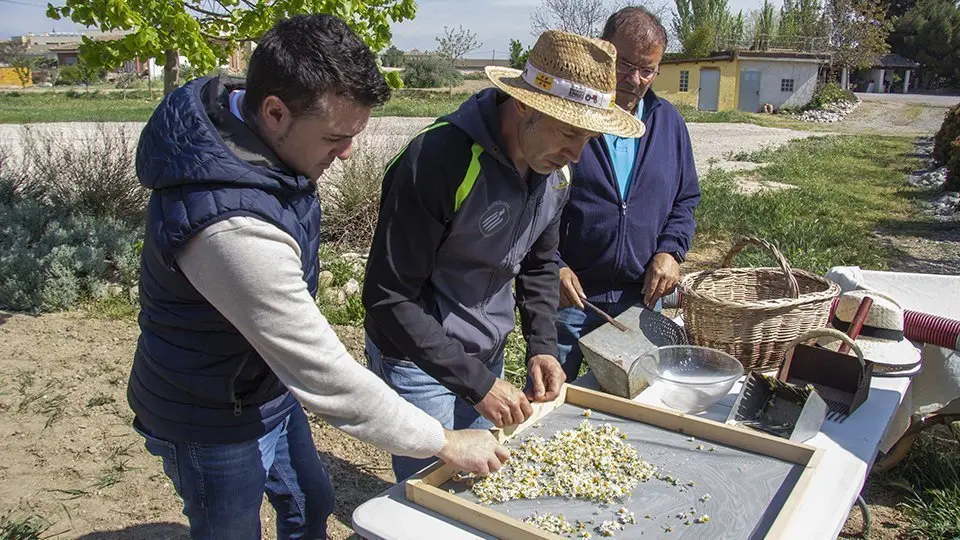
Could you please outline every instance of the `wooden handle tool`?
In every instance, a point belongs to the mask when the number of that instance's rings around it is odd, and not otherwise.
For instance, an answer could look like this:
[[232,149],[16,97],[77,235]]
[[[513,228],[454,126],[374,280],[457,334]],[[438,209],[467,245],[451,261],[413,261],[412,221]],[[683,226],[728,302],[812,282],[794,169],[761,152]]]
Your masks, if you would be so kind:
[[613,318],[608,314],[596,306],[592,304],[585,299],[581,299],[584,305],[592,310],[598,314],[620,331],[625,332],[629,331],[628,327]]
[[[861,302],[846,334],[853,340],[855,340],[861,331],[868,314],[870,308],[871,308],[873,301],[870,297],[865,297]],[[838,350],[839,353],[847,354],[851,348],[848,344],[843,342]]]

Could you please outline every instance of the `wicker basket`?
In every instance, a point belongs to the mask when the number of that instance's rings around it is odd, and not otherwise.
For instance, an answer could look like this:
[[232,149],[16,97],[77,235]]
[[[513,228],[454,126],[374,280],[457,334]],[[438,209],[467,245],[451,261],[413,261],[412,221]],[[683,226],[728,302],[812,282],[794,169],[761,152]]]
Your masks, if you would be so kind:
[[[682,279],[679,286],[681,292],[684,324],[691,343],[724,351],[736,357],[743,365],[745,370],[766,371],[777,369],[782,361],[784,352],[791,341],[809,330],[826,326],[832,300],[840,294],[840,286],[826,279],[803,270],[791,270],[790,265],[775,246],[759,238],[745,237],[737,242],[727,255],[720,269],[689,274]],[[781,268],[730,268],[734,257],[750,244],[763,247],[772,252]]]

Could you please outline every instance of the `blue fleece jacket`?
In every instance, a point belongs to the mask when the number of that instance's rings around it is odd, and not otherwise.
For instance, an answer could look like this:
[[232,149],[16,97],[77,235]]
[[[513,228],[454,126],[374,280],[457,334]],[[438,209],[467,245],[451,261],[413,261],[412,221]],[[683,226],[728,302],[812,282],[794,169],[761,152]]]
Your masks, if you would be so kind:
[[562,215],[558,264],[571,268],[577,275],[589,300],[596,302],[615,302],[642,298],[644,271],[654,255],[661,252],[678,254],[682,259],[690,247],[695,228],[694,210],[700,199],[700,189],[689,134],[681,116],[674,106],[648,90],[644,97],[646,133],[640,140],[631,181],[625,199],[620,195],[609,151],[602,136],[590,141],[577,164],[573,165],[570,198]]

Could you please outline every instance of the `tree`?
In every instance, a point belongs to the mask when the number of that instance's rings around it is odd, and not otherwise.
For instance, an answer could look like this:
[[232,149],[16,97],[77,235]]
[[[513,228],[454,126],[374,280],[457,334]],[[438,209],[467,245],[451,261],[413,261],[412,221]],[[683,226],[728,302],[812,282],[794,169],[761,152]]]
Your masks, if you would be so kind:
[[690,32],[685,39],[681,42],[683,57],[690,58],[703,58],[708,56],[713,52],[716,39],[716,34],[714,28],[709,25],[703,25]]
[[[779,30],[773,6],[768,0],[765,0],[760,10],[754,10],[750,16],[750,24],[751,50],[767,51],[777,35]],[[791,0],[785,0],[784,5],[786,7]]]
[[385,67],[401,67],[404,59],[404,53],[394,45],[391,45],[390,48],[385,51],[382,56],[382,62]]
[[898,18],[903,16],[915,6],[918,4],[918,0],[887,0],[886,5],[886,10],[889,17],[894,18]]
[[743,36],[744,22],[741,11],[735,18],[728,9],[726,0],[676,0],[676,8],[672,28],[681,45],[683,57],[702,57],[719,48],[737,48]]
[[809,50],[815,50],[823,42],[824,32],[823,10],[819,0],[784,0],[780,15],[780,19],[777,31],[777,46],[784,47],[794,47]]
[[132,86],[138,82],[139,77],[135,71],[123,71],[116,76],[115,87],[122,90],[121,97],[125,100],[127,92]]
[[892,24],[886,17],[884,7],[879,0],[828,0],[825,11],[825,17],[833,65],[858,69],[866,68],[876,64],[883,55],[889,52],[888,36],[892,28]]
[[960,8],[950,0],[921,0],[897,21],[896,26],[890,37],[891,49],[895,52],[920,63],[923,67],[921,82],[928,87],[936,82],[951,85],[960,85],[960,26]]
[[543,32],[550,29],[555,29],[570,32],[589,37],[598,37],[609,14],[602,0],[543,0],[542,6],[535,11],[531,17],[531,25],[533,34],[536,38]]
[[[201,72],[210,72],[225,62],[241,43],[258,40],[277,20],[303,13],[329,13],[342,18],[376,54],[391,42],[390,23],[414,18],[416,7],[414,0],[383,0],[375,2],[360,0],[109,0],[66,0],[66,6],[58,7],[48,4],[47,16],[56,20],[68,18],[77,23],[105,31],[126,31],[126,35],[119,40],[97,41],[84,37],[80,50],[81,57],[92,66],[113,69],[125,62],[137,58],[153,58],[164,64],[164,90],[167,95],[179,85],[179,57],[183,56]],[[399,75],[387,72],[387,79],[394,85],[400,85]]]
[[11,40],[0,43],[0,63],[7,64],[13,68],[23,88],[30,84],[32,73],[36,60],[30,57],[26,53],[27,45],[20,41]]
[[483,44],[476,40],[476,34],[460,26],[456,28],[449,28],[444,25],[444,35],[435,38],[438,43],[437,51],[440,56],[445,58],[454,65],[468,53],[480,48]]
[[522,43],[518,40],[510,39],[510,66],[515,69],[523,69],[525,66],[530,53],[530,47],[524,49]]

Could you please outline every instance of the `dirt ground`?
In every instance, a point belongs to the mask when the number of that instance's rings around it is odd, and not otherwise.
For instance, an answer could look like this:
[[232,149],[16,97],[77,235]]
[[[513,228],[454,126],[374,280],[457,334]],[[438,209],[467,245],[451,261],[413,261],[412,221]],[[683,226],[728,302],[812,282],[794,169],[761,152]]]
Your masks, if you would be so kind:
[[[138,332],[135,320],[116,321],[94,318],[82,312],[49,314],[38,317],[0,312],[0,456],[0,515],[12,510],[14,516],[39,515],[54,523],[47,533],[60,533],[57,538],[149,540],[188,538],[185,518],[181,514],[181,505],[158,460],[144,450],[141,438],[131,429],[132,415],[126,403],[125,388]],[[332,539],[349,538],[352,509],[393,483],[388,454],[348,437],[313,417],[314,440],[336,486],[337,508],[328,525]],[[343,327],[335,329],[357,359],[362,359],[362,330]],[[275,538],[272,509],[263,504],[264,538]]]
[[863,102],[842,122],[829,125],[830,130],[842,133],[871,133],[893,135],[930,135],[936,132],[942,123],[946,112],[960,101],[959,96],[949,96],[909,94],[857,94]]

